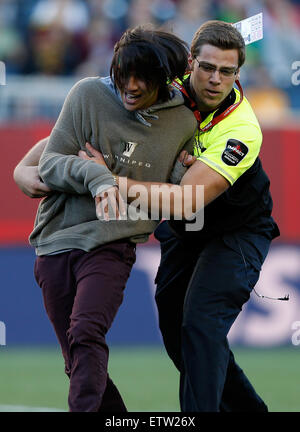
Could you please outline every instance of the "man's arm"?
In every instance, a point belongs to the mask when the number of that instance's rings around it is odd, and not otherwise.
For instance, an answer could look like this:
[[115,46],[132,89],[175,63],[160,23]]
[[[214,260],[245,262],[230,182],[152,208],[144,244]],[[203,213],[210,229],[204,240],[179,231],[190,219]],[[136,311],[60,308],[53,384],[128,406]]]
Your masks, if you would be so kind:
[[[191,155],[193,148],[192,146],[185,146],[183,150],[181,151],[174,164],[169,180],[170,183],[175,184],[180,184],[181,181],[189,166],[190,166],[195,162],[196,158],[196,157]],[[189,142],[193,145],[193,140],[192,138]]]
[[115,181],[113,176],[107,167],[100,166],[91,161],[79,159],[77,155],[80,149],[84,147],[86,142],[90,137],[92,133],[89,115],[90,107],[95,96],[95,84],[93,80],[89,79],[85,79],[78,82],[70,91],[64,103],[62,110],[50,136],[49,141],[40,159],[39,166],[39,174],[43,181],[52,189],[63,193],[76,194],[84,194],[91,193],[93,197],[98,193],[115,185]]
[[48,141],[48,137],[43,139],[36,143],[22,159],[15,168],[13,176],[16,183],[22,192],[28,196],[32,198],[40,198],[46,196],[52,190],[40,179],[38,171],[38,166],[41,155]]

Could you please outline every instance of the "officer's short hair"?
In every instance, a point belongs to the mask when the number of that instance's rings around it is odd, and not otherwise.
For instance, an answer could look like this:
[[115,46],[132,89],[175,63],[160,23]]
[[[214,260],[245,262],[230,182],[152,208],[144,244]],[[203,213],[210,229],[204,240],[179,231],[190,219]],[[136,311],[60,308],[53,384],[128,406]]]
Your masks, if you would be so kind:
[[119,89],[123,89],[129,77],[132,75],[144,81],[148,88],[159,88],[158,98],[162,100],[168,100],[170,96],[168,84],[177,77],[182,79],[188,67],[188,44],[173,34],[156,29],[150,25],[145,25],[129,29],[124,33],[119,41],[115,44],[113,57],[110,70],[110,74],[115,84]]
[[209,44],[217,47],[223,49],[238,49],[238,66],[240,67],[244,64],[245,60],[245,43],[243,38],[240,32],[234,27],[229,23],[215,20],[211,20],[204,23],[196,32],[191,43],[191,56],[194,58],[200,54],[201,48],[204,44]]

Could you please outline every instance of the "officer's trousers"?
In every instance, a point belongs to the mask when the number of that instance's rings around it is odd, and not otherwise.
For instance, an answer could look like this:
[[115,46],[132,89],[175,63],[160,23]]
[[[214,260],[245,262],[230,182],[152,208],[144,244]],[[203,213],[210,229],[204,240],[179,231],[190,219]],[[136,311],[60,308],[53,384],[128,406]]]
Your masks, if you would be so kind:
[[156,298],[159,316],[159,324],[167,352],[180,372],[180,400],[181,410],[185,412],[248,411],[267,411],[267,407],[258,395],[240,367],[236,363],[228,344],[227,335],[258,279],[260,270],[269,248],[270,241],[266,236],[244,232],[237,232],[213,238],[192,248],[191,246],[176,239],[168,228],[168,224],[165,222],[157,228],[155,235],[161,242],[161,261],[156,280],[157,285]]

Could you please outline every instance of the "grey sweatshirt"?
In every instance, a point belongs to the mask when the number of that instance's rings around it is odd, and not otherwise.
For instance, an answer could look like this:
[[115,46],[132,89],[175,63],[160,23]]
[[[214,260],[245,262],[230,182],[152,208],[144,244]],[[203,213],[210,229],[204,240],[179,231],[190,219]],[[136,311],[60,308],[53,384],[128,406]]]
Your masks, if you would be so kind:
[[[102,244],[121,239],[129,239],[134,242],[145,242],[156,227],[158,221],[146,220],[114,220],[107,222],[96,219],[94,196],[102,189],[114,184],[114,179],[109,169],[121,176],[129,177],[136,180],[165,182],[169,180],[176,157],[183,148],[192,153],[193,147],[193,138],[196,127],[196,122],[192,112],[183,105],[183,98],[179,92],[174,92],[172,99],[164,103],[154,105],[144,112],[131,112],[126,110],[117,94],[110,89],[100,78],[87,78],[78,82],[69,92],[49,140],[40,160],[39,173],[44,182],[55,192],[41,201],[36,216],[34,229],[29,238],[30,242],[36,249],[37,255],[44,255],[64,249],[76,248],[89,251]],[[90,142],[94,147],[102,152],[109,168],[81,159],[77,156],[79,150],[85,148],[86,142]]]

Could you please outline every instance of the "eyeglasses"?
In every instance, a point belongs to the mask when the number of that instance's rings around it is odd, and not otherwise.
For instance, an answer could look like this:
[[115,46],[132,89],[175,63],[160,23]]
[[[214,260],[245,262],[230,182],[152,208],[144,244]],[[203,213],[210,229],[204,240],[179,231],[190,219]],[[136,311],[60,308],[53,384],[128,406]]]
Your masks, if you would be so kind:
[[198,66],[203,72],[208,74],[210,75],[218,71],[221,77],[226,78],[231,78],[236,75],[239,68],[235,68],[225,67],[218,68],[215,66],[209,63],[199,61],[196,57],[194,57],[198,64]]

